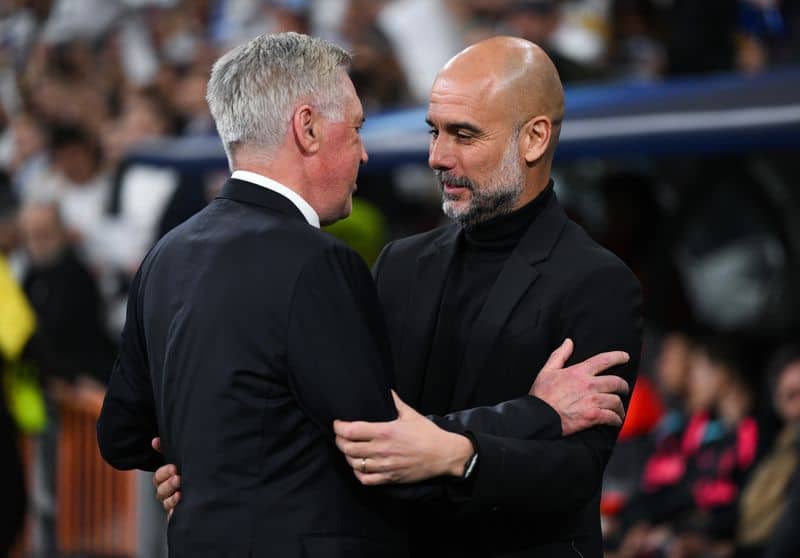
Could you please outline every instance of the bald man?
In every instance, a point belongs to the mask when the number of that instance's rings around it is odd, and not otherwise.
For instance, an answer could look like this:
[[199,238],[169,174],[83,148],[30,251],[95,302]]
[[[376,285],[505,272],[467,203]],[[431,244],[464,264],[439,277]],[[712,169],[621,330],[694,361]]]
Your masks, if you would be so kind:
[[[438,498],[415,507],[410,530],[412,556],[460,557],[484,556],[602,557],[599,517],[599,496],[603,470],[612,450],[620,424],[617,395],[594,393],[594,415],[589,422],[568,403],[583,396],[591,383],[611,379],[585,376],[586,385],[559,389],[559,374],[547,374],[570,356],[573,363],[616,348],[628,352],[631,360],[610,370],[630,385],[634,383],[641,343],[640,293],[637,281],[621,261],[595,243],[565,215],[554,195],[550,172],[564,110],[563,91],[555,68],[540,47],[518,39],[500,37],[481,42],[459,53],[439,73],[432,89],[427,120],[431,135],[429,163],[442,190],[443,210],[454,224],[386,245],[376,265],[374,276],[389,328],[396,379],[398,419],[389,423],[336,422],[337,444],[363,484],[409,483],[429,479],[441,489]],[[173,498],[172,479],[161,484],[161,497]],[[460,409],[475,409],[432,421],[419,414],[443,416]],[[606,383],[601,391],[627,391]]]
[[[431,133],[429,163],[442,190],[443,211],[456,223],[387,245],[373,270],[392,340],[399,396],[423,414],[440,414],[509,400],[525,392],[555,346],[565,337],[574,340],[573,363],[611,348],[629,352],[631,361],[610,371],[634,385],[641,344],[640,288],[634,276],[619,259],[595,243],[580,227],[568,219],[555,197],[550,172],[564,112],[564,94],[556,69],[540,47],[519,39],[498,36],[465,49],[446,64],[433,83],[427,117]],[[451,422],[452,429],[468,434],[475,445],[468,480],[447,482],[446,499],[418,509],[411,530],[414,556],[565,556],[602,557],[599,500],[603,470],[615,443],[618,428],[601,425],[563,437],[557,412],[543,405],[535,419],[509,404],[504,423],[473,423],[468,431]],[[400,419],[389,424],[337,423],[338,444],[365,485],[417,480],[443,473],[431,468],[443,459],[427,424],[408,408],[400,407]],[[532,423],[555,425],[529,436],[525,431]]]

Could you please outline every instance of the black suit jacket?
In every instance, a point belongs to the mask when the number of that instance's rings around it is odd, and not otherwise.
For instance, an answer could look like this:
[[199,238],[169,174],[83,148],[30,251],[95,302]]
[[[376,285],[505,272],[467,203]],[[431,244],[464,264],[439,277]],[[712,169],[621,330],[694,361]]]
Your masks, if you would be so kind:
[[[132,284],[120,356],[113,370],[98,426],[98,441],[103,458],[119,469],[153,469],[166,461],[176,464],[181,472],[183,498],[168,526],[171,557],[231,556],[324,557],[374,557],[406,555],[403,507],[361,486],[332,441],[333,419],[391,420],[397,415],[390,395],[391,357],[373,281],[363,261],[340,241],[308,225],[298,210],[286,198],[254,184],[231,179],[211,205],[166,235],[148,254]],[[161,435],[165,457],[150,449],[150,438]]]
[[[474,433],[480,456],[476,479],[470,486],[450,486],[450,503],[416,513],[411,528],[413,556],[483,556],[602,557],[599,517],[599,499],[603,470],[616,441],[617,429],[599,427],[562,439],[558,415],[543,402],[525,395],[549,355],[567,336],[576,342],[571,364],[603,351],[625,349],[632,357],[628,364],[610,371],[625,378],[633,388],[641,346],[640,288],[634,276],[620,260],[594,242],[581,228],[569,220],[553,195],[503,267],[474,326],[451,403],[451,410],[496,405],[435,420],[447,428]],[[421,391],[443,289],[461,234],[460,227],[453,225],[388,244],[373,270],[393,345],[398,394],[414,407],[421,399]]]

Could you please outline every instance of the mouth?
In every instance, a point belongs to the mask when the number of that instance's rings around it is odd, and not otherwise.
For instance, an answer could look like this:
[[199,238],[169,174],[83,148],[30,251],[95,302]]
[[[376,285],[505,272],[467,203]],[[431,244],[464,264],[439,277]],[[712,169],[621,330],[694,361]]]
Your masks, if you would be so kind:
[[449,182],[443,182],[442,185],[444,192],[448,194],[458,194],[469,190],[469,188],[462,186]]

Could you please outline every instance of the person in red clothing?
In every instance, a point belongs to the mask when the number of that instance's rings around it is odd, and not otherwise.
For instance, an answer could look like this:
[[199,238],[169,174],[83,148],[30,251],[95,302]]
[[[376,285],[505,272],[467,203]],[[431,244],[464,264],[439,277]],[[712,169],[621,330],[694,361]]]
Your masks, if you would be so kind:
[[750,416],[751,392],[740,371],[740,361],[732,346],[714,342],[701,344],[692,351],[687,387],[687,410],[689,417],[684,429],[675,424],[673,429],[664,429],[654,452],[646,463],[641,482],[640,493],[626,511],[626,523],[631,526],[620,550],[620,556],[636,556],[670,546],[672,555],[681,556],[724,554],[732,549],[731,542],[736,526],[736,510],[742,486],[755,460],[758,438],[755,420]]

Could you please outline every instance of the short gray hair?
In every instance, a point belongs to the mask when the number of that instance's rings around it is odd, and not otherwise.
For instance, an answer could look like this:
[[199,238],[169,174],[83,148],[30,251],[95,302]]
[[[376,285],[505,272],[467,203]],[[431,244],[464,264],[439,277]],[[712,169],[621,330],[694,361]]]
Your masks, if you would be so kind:
[[215,62],[208,85],[206,99],[229,160],[236,145],[253,144],[263,147],[275,147],[282,141],[291,119],[293,109],[298,102],[309,102],[331,120],[341,120],[344,116],[344,93],[337,78],[340,70],[347,70],[353,58],[343,49],[327,41],[292,32],[262,35],[229,51]]

